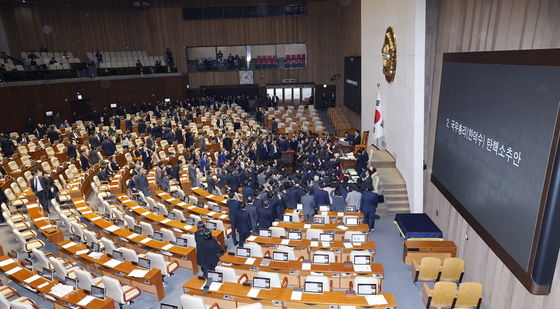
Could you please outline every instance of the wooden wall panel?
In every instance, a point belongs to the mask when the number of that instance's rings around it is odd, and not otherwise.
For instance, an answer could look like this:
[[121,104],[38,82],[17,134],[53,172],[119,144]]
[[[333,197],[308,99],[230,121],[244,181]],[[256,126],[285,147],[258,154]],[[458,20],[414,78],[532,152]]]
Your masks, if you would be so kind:
[[186,76],[175,76],[173,77],[148,77],[117,80],[98,80],[27,86],[0,87],[0,97],[2,101],[2,111],[0,115],[0,131],[22,131],[25,120],[29,117],[39,122],[45,122],[49,121],[44,115],[46,111],[52,110],[60,113],[62,117],[70,118],[70,107],[68,101],[75,99],[77,90],[82,89],[86,98],[91,100],[94,109],[100,110],[112,103],[116,103],[122,106],[131,106],[134,102],[138,105],[144,102],[151,102],[168,97],[175,99],[184,97],[186,89]]
[[[426,88],[426,98],[427,147],[428,172],[425,179],[425,191],[424,210],[444,232],[445,237],[456,242],[459,248],[459,256],[466,260],[466,272],[464,281],[475,281],[482,282],[484,287],[483,307],[492,309],[553,308],[560,308],[560,262],[556,267],[555,276],[550,295],[546,296],[536,296],[530,294],[472,229],[468,224],[429,180],[432,163],[443,52],[452,52],[552,48],[560,48],[560,2],[556,0],[429,0],[427,8],[427,42],[434,43],[434,48],[427,47]],[[465,240],[465,234],[469,235],[469,240]]]
[[[273,70],[259,71],[254,82],[261,84],[281,82],[283,78],[294,78],[298,81],[313,81],[320,84],[329,82],[330,77],[343,70],[341,58],[341,46],[343,10],[338,0],[308,1],[308,14],[304,16],[186,21],[182,18],[181,1],[161,0],[154,3],[151,9],[136,9],[105,6],[63,5],[43,5],[35,2],[27,5],[3,5],[0,13],[7,29],[11,52],[17,55],[22,51],[37,50],[40,44],[45,44],[51,51],[70,50],[83,60],[87,51],[103,50],[112,51],[135,50],[146,50],[151,55],[163,55],[166,47],[170,47],[180,71],[186,72],[185,46],[231,45],[283,43],[308,43],[308,68],[299,70]],[[192,73],[190,77],[191,86],[226,84],[239,84],[238,73]],[[187,5],[224,5],[224,1],[188,1]],[[228,6],[238,3],[249,3],[246,1],[227,1]],[[359,44],[359,30],[357,35],[350,36],[356,40],[353,44]],[[45,25],[53,31],[44,33]]]

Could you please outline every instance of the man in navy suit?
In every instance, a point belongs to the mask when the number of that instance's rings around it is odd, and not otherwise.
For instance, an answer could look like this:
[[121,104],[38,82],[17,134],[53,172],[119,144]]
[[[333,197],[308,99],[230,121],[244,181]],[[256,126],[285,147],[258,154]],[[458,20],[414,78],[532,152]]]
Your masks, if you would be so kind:
[[314,191],[314,201],[315,209],[319,209],[322,205],[330,206],[330,200],[329,195],[327,191],[323,190],[324,186],[324,183],[320,183],[319,188],[319,189]]
[[235,215],[236,228],[239,235],[239,247],[243,247],[246,238],[250,236],[252,229],[251,217],[249,213],[245,209],[245,203],[241,203],[240,208]]
[[249,181],[246,181],[244,186],[242,188],[243,201],[247,202],[248,198],[251,197],[251,198],[254,197],[254,190],[250,185]]
[[231,227],[231,233],[234,244],[234,246],[238,244],[236,232],[237,228],[236,215],[238,211],[239,211],[241,207],[241,203],[236,199],[235,194],[234,192],[229,192],[227,203],[228,209],[229,207],[228,215],[230,219]]
[[292,209],[296,208],[297,204],[300,203],[300,199],[301,195],[299,189],[294,186],[292,182],[288,182],[287,184],[287,188],[285,196],[285,199],[286,207]]
[[368,224],[370,230],[375,230],[375,214],[378,202],[378,197],[377,193],[373,192],[373,187],[371,184],[367,187],[367,191],[362,194],[361,201],[360,210],[364,215],[364,222]]
[[259,229],[267,229],[271,227],[275,219],[275,215],[276,215],[275,211],[270,205],[268,200],[264,200],[263,203],[263,207],[258,208],[257,211],[258,213]]
[[89,160],[84,151],[84,152],[81,153],[80,158],[80,162],[82,170],[85,171],[89,169],[90,165]]

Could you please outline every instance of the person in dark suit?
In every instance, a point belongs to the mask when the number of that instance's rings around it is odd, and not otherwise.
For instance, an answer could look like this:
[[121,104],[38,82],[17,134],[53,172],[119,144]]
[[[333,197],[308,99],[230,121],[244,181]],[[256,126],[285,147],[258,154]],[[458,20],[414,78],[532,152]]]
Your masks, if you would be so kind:
[[290,209],[294,209],[300,201],[301,196],[299,190],[295,187],[291,181],[290,181],[285,184],[287,184],[287,188],[285,196],[285,199],[286,207]]
[[236,228],[239,235],[239,246],[242,248],[247,237],[249,237],[252,231],[252,227],[251,218],[250,214],[245,210],[246,205],[243,201],[240,208],[235,215]]
[[250,198],[254,197],[254,189],[250,186],[250,182],[248,181],[246,181],[244,186],[242,188],[243,201],[247,202],[248,198]]
[[57,131],[55,126],[53,125],[51,125],[47,130],[47,138],[48,138],[50,143],[53,144],[57,141],[60,140],[60,133]]
[[93,149],[94,149],[101,146],[101,141],[100,141],[98,136],[96,135],[90,135],[88,139],[90,147]]
[[257,233],[258,221],[258,217],[257,206],[253,203],[253,199],[252,197],[248,197],[246,201],[245,211],[250,215],[251,223],[251,229],[253,233]]
[[305,222],[310,223],[312,218],[315,214],[314,198],[311,194],[310,195],[311,191],[308,187],[304,189],[305,194],[301,198],[301,203],[303,207],[303,211]]
[[77,151],[76,142],[77,141],[73,140],[68,144],[67,149],[67,156],[72,159],[75,160],[77,157]]
[[1,133],[0,136],[0,146],[4,155],[8,157],[10,157],[14,154],[15,150],[15,146],[11,140],[3,133]]
[[278,130],[278,121],[277,123],[276,118],[273,117],[272,119],[271,128],[273,134],[276,134]]
[[207,278],[208,271],[213,271],[217,265],[218,262],[221,255],[223,255],[223,249],[216,240],[212,236],[211,230],[207,229],[203,224],[197,228],[197,232],[195,234],[197,261],[203,273],[203,277]]
[[361,201],[360,210],[364,215],[364,222],[368,224],[370,230],[375,230],[375,214],[378,202],[378,197],[377,193],[373,192],[373,185],[370,184],[367,189],[362,195]]
[[51,196],[50,190],[51,190],[50,186],[50,182],[47,178],[43,176],[42,169],[36,168],[33,173],[33,177],[31,180],[31,187],[44,211],[50,213],[49,206],[50,208],[51,204],[49,197]]
[[236,199],[235,194],[234,192],[229,192],[228,196],[227,205],[229,210],[228,211],[228,215],[230,219],[231,227],[231,233],[234,244],[234,246],[238,244],[236,232],[237,227],[236,220],[236,214],[239,209],[240,209],[241,205],[241,203]]
[[258,228],[261,229],[267,229],[271,227],[273,222],[274,222],[276,214],[275,210],[271,207],[269,201],[264,199],[263,203],[263,207],[257,208],[258,218]]
[[87,171],[90,167],[90,163],[85,151],[83,151],[80,156],[80,161],[81,167],[83,171]]
[[132,132],[133,128],[133,125],[131,120],[130,119],[126,119],[125,122],[125,127],[128,132]]
[[104,156],[113,156],[116,151],[116,146],[114,142],[109,138],[105,138],[101,144],[101,148],[102,146]]
[[357,156],[356,163],[356,171],[358,174],[359,176],[362,172],[362,171],[366,169],[369,160],[369,156],[366,151],[365,151],[362,149],[360,149]]
[[230,136],[226,136],[223,140],[222,143],[223,147],[229,152],[233,151],[232,150],[233,145],[233,141]]
[[151,196],[151,190],[150,192],[148,185],[149,187],[148,181],[146,175],[146,170],[144,169],[140,169],[140,171],[133,177],[136,188],[143,193],[145,197]]
[[329,195],[327,191],[323,190],[324,186],[324,182],[319,184],[319,189],[314,191],[314,205],[315,209],[319,209],[320,206],[330,206],[330,200]]

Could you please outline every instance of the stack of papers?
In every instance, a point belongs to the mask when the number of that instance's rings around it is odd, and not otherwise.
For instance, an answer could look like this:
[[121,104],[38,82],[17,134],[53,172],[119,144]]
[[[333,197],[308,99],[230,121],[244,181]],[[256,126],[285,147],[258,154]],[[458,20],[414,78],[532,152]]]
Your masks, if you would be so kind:
[[88,295],[89,296],[85,296],[82,300],[79,301],[77,305],[85,307],[88,304],[93,300],[95,299],[95,297]]
[[141,240],[140,239],[140,243],[145,244],[153,239],[149,238],[151,237],[147,237],[145,238]]
[[10,258],[5,260],[1,262],[0,263],[0,267],[1,267],[14,263],[15,261],[16,260]]
[[11,275],[21,270],[22,270],[22,268],[18,266],[15,267],[5,272],[5,274],[10,275]]
[[134,270],[128,274],[128,276],[133,277],[139,278],[143,278],[148,272],[148,270],[138,269],[136,269]]
[[281,245],[289,245],[290,241],[289,239],[282,239],[281,241]]
[[109,232],[113,232],[119,229],[120,229],[120,227],[116,225],[110,225],[112,226],[108,226],[108,227],[104,229]]
[[89,249],[82,249],[84,250],[80,250],[75,253],[77,255],[87,254],[89,251]]
[[103,253],[99,252],[92,252],[88,254],[88,256],[94,259],[98,259],[103,256]]
[[370,296],[365,296],[366,300],[370,306],[381,305],[387,305],[388,303],[385,298],[384,295],[368,295]]
[[295,300],[298,301],[302,299],[302,297],[303,293],[300,291],[292,291],[291,298],[291,300]]
[[103,264],[105,266],[110,267],[108,268],[113,268],[121,264],[123,262],[115,259],[112,259],[108,261]]
[[254,298],[257,297],[260,292],[260,289],[256,288],[251,288],[247,294],[247,298],[248,297]]
[[129,239],[135,238],[136,237],[140,235],[136,233],[133,233],[131,234],[127,236],[125,236]]
[[173,248],[174,245],[172,244],[167,244],[161,248],[163,249],[161,250],[168,250],[172,248]]
[[160,222],[163,224],[165,224],[171,221],[171,220],[167,218],[165,219],[164,219]]
[[64,285],[59,283],[52,287],[50,293],[51,293],[58,297],[63,297],[69,293],[73,291],[73,287],[71,286]]
[[345,231],[346,229],[347,231],[348,227],[340,225],[338,225],[337,228]]
[[255,258],[247,258],[244,264],[249,265],[253,265],[256,260]]
[[318,247],[319,246],[318,241],[311,241],[310,246],[313,247]]
[[34,281],[40,278],[41,278],[41,276],[37,274],[34,275],[24,280],[25,283],[29,284]]
[[219,290],[222,285],[222,283],[214,282],[212,282],[209,287],[209,291],[213,291],[214,292]]
[[369,265],[353,265],[354,271],[355,272],[371,272],[371,266]]
[[249,241],[253,241],[256,240],[257,237],[253,235],[254,236],[250,236],[245,240]]
[[311,270],[311,263],[302,263],[302,265],[301,269],[304,270]]

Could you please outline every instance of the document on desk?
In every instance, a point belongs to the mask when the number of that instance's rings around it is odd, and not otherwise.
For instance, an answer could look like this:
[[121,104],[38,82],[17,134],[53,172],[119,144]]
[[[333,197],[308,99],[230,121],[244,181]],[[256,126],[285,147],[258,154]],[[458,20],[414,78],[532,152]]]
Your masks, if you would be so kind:
[[247,294],[247,297],[254,298],[258,297],[259,292],[260,294],[260,289],[256,288],[251,288]]
[[226,214],[224,214],[220,216],[219,219],[223,219],[222,220],[227,218],[229,216]]
[[330,243],[328,242],[322,242],[322,246],[326,248],[329,248],[330,247]]
[[34,281],[40,278],[41,278],[41,276],[37,274],[34,275],[24,280],[25,283],[29,284]]
[[319,245],[318,241],[311,241],[310,244],[311,247],[318,247]]
[[102,257],[103,255],[103,253],[99,252],[92,252],[87,255],[92,258],[97,260],[98,259]]
[[197,206],[191,205],[192,206],[188,206],[187,209],[190,210],[197,208]]
[[216,282],[212,282],[209,287],[209,291],[215,292],[219,290],[221,288],[222,284],[223,283]]
[[140,269],[136,269],[132,271],[128,274],[128,276],[138,278],[142,278],[149,272],[148,270]]
[[136,237],[140,235],[136,233],[133,233],[127,236],[126,237],[126,238],[131,239],[135,238]]
[[75,253],[77,255],[87,254],[89,251],[89,249],[82,249],[84,250],[80,250]]
[[310,229],[311,228],[311,224],[304,224],[304,229]]
[[5,260],[1,262],[0,263],[0,267],[1,267],[11,264],[15,262],[15,260],[11,258]]
[[302,298],[303,292],[299,291],[292,291],[291,297],[291,301],[292,300],[300,301]]
[[182,207],[183,206],[187,205],[187,203],[183,202],[178,203],[177,205]]
[[45,225],[39,228],[41,229],[41,230],[53,227],[54,226],[50,224],[46,224],[48,225]]
[[339,308],[342,309],[356,309],[356,307],[354,306],[343,305]]
[[93,212],[90,210],[86,211],[85,211],[81,214],[85,215]]
[[311,265],[312,267],[311,263],[302,263],[302,265],[301,269],[304,270],[311,270]]
[[211,211],[207,213],[207,216],[212,216],[216,214],[216,212],[215,211]]
[[289,245],[290,241],[289,239],[282,239],[281,241],[281,245]]
[[276,221],[271,224],[274,226],[278,226],[279,222]]
[[32,209],[38,207],[38,204],[36,203],[29,205],[26,206],[27,209]]
[[95,297],[89,295],[87,296],[86,296],[77,303],[77,305],[81,306],[85,306],[89,304],[91,301],[95,299]]
[[123,262],[115,259],[112,259],[108,261],[103,264],[105,266],[110,267],[108,268],[113,268],[121,264]]
[[348,227],[342,225],[338,225],[337,228],[346,231],[344,230],[348,230]]
[[104,229],[109,232],[113,232],[119,229],[120,229],[120,227],[116,225],[111,225],[106,228]]
[[369,296],[365,296],[367,302],[370,306],[381,305],[387,305],[388,303],[384,296],[385,295],[367,295]]
[[36,287],[39,289],[40,289],[50,284],[50,282],[45,282],[43,283]]
[[371,266],[369,265],[357,265],[353,264],[354,272],[371,272]]
[[15,267],[5,272],[5,274],[10,275],[11,275],[21,270],[22,270],[22,268],[18,266]]
[[193,228],[193,226],[191,225],[186,225],[183,227],[187,230],[189,230]]
[[161,248],[163,249],[161,250],[168,250],[174,247],[174,245],[172,244],[167,244]]
[[350,249],[348,248],[353,248],[353,244],[351,243],[345,242],[343,243],[344,247]]
[[343,217],[344,216],[344,212],[337,212],[337,216],[339,217]]
[[256,240],[257,237],[253,235],[254,236],[250,236],[245,240],[249,241],[253,241]]
[[256,260],[255,258],[248,258],[246,259],[244,264],[249,265],[253,265]]
[[35,219],[32,221],[36,221],[34,222],[42,220],[47,220],[47,218],[45,217],[40,217]]
[[140,243],[145,244],[152,240],[150,237],[147,237],[141,240],[140,239]]
[[160,222],[163,224],[165,224],[171,221],[169,218],[165,218],[167,219],[164,219]]

